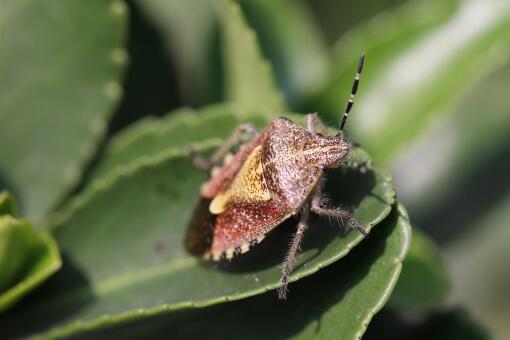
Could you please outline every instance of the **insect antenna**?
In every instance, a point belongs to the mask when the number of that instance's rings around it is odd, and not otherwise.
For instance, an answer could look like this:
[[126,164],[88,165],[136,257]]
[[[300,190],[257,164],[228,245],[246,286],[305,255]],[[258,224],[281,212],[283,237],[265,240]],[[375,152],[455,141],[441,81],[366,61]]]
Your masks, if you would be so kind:
[[355,96],[357,92],[360,78],[362,72],[365,56],[364,52],[363,51],[360,57],[355,78],[351,92],[351,94],[345,109],[339,128],[340,131],[343,131],[346,122],[353,105]]

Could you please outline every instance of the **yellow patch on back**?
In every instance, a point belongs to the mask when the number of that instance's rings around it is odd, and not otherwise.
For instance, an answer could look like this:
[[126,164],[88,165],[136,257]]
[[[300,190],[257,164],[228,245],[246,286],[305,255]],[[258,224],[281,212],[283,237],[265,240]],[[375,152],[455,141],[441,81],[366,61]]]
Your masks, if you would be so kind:
[[221,214],[230,204],[241,203],[253,203],[269,201],[271,197],[263,175],[262,156],[262,146],[258,145],[250,154],[229,186],[215,197],[210,204],[209,209],[212,214]]

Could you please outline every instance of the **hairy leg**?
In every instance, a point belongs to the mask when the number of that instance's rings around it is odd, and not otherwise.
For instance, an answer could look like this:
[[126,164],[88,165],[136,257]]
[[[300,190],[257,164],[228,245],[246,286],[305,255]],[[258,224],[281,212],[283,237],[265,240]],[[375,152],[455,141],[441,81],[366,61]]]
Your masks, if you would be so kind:
[[320,118],[317,113],[310,113],[306,115],[307,121],[307,128],[310,132],[315,133],[321,133],[326,135],[327,133],[327,128]]
[[233,146],[241,142],[242,141],[243,133],[248,133],[252,138],[256,138],[259,134],[253,125],[248,123],[240,125],[235,129],[233,133],[215,152],[209,159],[204,157],[191,148],[190,147],[189,152],[193,159],[193,163],[199,168],[205,171],[210,171],[212,168],[220,163]]
[[282,277],[280,282],[280,286],[278,290],[278,297],[281,299],[285,299],[288,291],[288,279],[293,270],[296,255],[300,252],[300,245],[303,235],[305,231],[308,227],[308,222],[310,214],[310,203],[306,202],[303,207],[301,213],[299,222],[297,228],[296,232],[293,237],[288,251],[282,266]]
[[348,221],[353,227],[356,230],[365,236],[369,233],[368,232],[365,227],[360,224],[352,215],[349,211],[339,208],[334,208],[324,207],[325,204],[323,204],[324,200],[323,187],[323,178],[321,178],[313,194],[312,198],[311,207],[311,211],[321,216],[326,216],[334,218]]

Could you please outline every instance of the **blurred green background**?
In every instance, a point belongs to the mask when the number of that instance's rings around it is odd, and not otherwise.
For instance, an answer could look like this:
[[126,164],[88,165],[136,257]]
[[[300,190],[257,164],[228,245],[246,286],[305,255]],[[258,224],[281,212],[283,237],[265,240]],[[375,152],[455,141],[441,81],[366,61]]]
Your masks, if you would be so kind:
[[[347,134],[369,152],[377,163],[390,169],[399,200],[407,207],[413,226],[430,238],[423,247],[437,247],[441,255],[450,280],[448,295],[417,311],[405,299],[399,312],[389,307],[376,316],[365,338],[466,338],[487,332],[495,339],[508,339],[510,314],[510,176],[510,2],[506,0],[369,0],[358,1],[304,0],[238,0],[242,13],[253,31],[282,97],[261,106],[257,99],[267,100],[264,87],[252,93],[253,103],[242,101],[247,112],[262,106],[265,111],[318,112],[328,124],[335,126],[347,100],[360,51],[366,51],[366,63],[355,105],[348,126]],[[4,0],[0,2],[0,188],[14,192],[21,214],[39,226],[50,222],[73,196],[83,191],[92,182],[113,147],[116,136],[153,117],[168,117],[167,113],[186,106],[193,109],[242,98],[243,81],[236,83],[236,73],[229,67],[228,40],[222,33],[221,13],[225,10],[223,1],[203,0],[168,0],[108,1],[108,20],[101,20],[104,5],[97,1],[60,7],[59,1]],[[239,71],[246,83],[265,84],[258,71]],[[404,270],[411,285],[419,281]],[[100,86],[102,95],[93,92]]]

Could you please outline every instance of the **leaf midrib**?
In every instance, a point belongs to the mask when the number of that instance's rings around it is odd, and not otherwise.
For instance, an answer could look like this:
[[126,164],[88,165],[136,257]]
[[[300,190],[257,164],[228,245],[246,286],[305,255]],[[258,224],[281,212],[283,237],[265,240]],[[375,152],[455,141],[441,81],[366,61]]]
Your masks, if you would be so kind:
[[141,282],[168,274],[170,274],[180,270],[188,268],[198,264],[198,259],[191,257],[185,257],[183,258],[179,258],[169,262],[134,271],[125,272],[96,282],[91,284],[92,290],[96,296],[105,295],[113,291]]
[[[91,291],[94,297],[104,296],[114,291],[148,280],[158,277],[171,274],[180,270],[189,268],[197,264],[198,260],[192,257],[187,257],[183,258],[179,258],[169,262],[144,268],[117,274],[117,275],[88,282],[86,285],[81,285],[76,288],[71,289],[51,297],[53,311],[60,306],[65,305],[67,301],[78,300]],[[40,306],[44,307],[44,301],[41,301]]]

